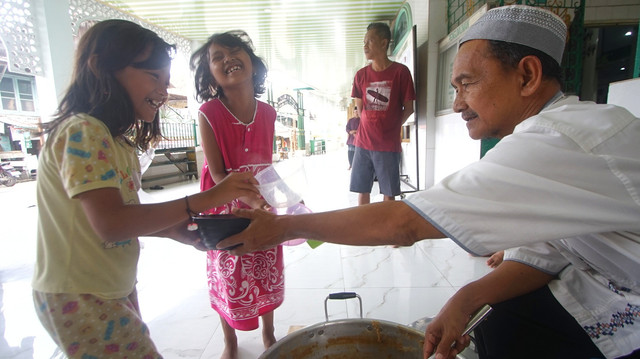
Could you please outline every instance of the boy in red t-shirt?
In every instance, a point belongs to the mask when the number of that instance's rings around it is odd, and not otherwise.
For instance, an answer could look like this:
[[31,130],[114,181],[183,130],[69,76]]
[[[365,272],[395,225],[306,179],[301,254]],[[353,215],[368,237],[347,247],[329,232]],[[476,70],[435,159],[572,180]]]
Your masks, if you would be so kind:
[[352,168],[350,190],[359,193],[358,205],[370,203],[370,194],[375,176],[378,180],[380,191],[384,196],[384,200],[394,200],[396,195],[400,195],[400,185],[401,127],[414,110],[415,91],[410,71],[405,65],[390,60],[387,56],[391,33],[388,25],[383,23],[372,23],[368,26],[364,41],[364,51],[366,58],[372,62],[357,72],[353,81],[352,96],[356,101],[357,110],[360,116],[360,124],[355,144],[356,148]]

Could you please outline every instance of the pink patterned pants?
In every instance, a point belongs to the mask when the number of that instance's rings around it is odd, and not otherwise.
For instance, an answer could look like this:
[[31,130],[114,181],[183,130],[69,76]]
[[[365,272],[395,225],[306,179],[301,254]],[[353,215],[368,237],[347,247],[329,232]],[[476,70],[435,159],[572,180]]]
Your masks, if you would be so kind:
[[45,293],[33,291],[35,307],[40,321],[63,352],[70,358],[96,359],[101,358],[128,358],[155,359],[162,358],[151,339],[147,327],[141,318],[138,306],[137,293],[135,289],[128,297],[109,300],[102,299],[90,294]]

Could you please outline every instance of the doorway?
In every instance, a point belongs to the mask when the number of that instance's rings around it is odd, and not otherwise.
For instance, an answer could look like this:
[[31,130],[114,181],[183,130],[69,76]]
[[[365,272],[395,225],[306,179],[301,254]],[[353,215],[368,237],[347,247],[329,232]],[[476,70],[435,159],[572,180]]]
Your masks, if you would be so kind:
[[607,103],[609,83],[630,79],[634,77],[634,67],[639,65],[636,62],[638,48],[638,24],[631,24],[627,25],[620,25],[585,28],[585,43],[583,73],[583,84],[580,99],[600,103]]

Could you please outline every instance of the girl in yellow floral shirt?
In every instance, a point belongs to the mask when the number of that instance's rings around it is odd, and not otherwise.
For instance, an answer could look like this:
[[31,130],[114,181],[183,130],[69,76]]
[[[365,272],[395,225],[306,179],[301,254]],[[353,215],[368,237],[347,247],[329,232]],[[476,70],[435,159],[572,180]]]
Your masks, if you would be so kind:
[[131,22],[122,20],[106,20],[95,25],[80,39],[76,55],[73,78],[53,120],[44,127],[49,137],[41,153],[37,188],[38,212],[37,257],[33,281],[35,306],[41,322],[68,358],[160,358],[140,315],[135,287],[137,263],[140,249],[137,236],[168,237],[203,250],[204,246],[196,232],[187,231],[189,216],[226,203],[238,197],[259,195],[251,173],[238,173],[228,177],[211,190],[164,203],[140,204],[137,194],[141,175],[136,149],[146,150],[160,137],[158,109],[167,101],[171,58],[174,48],[151,31]]

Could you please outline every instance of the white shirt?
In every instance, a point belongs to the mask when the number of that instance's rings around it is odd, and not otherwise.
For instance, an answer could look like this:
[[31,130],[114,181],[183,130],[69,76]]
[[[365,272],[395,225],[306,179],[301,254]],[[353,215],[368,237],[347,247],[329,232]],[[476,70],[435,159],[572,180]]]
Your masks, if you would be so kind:
[[505,259],[522,262],[560,277],[549,284],[554,296],[577,320],[607,358],[628,354],[640,346],[640,120],[621,107],[583,102],[572,96],[553,103],[539,114],[522,122],[479,161],[446,178],[434,187],[409,197],[406,202],[431,223],[466,250],[477,255],[486,255],[502,249],[521,247],[505,253]]

